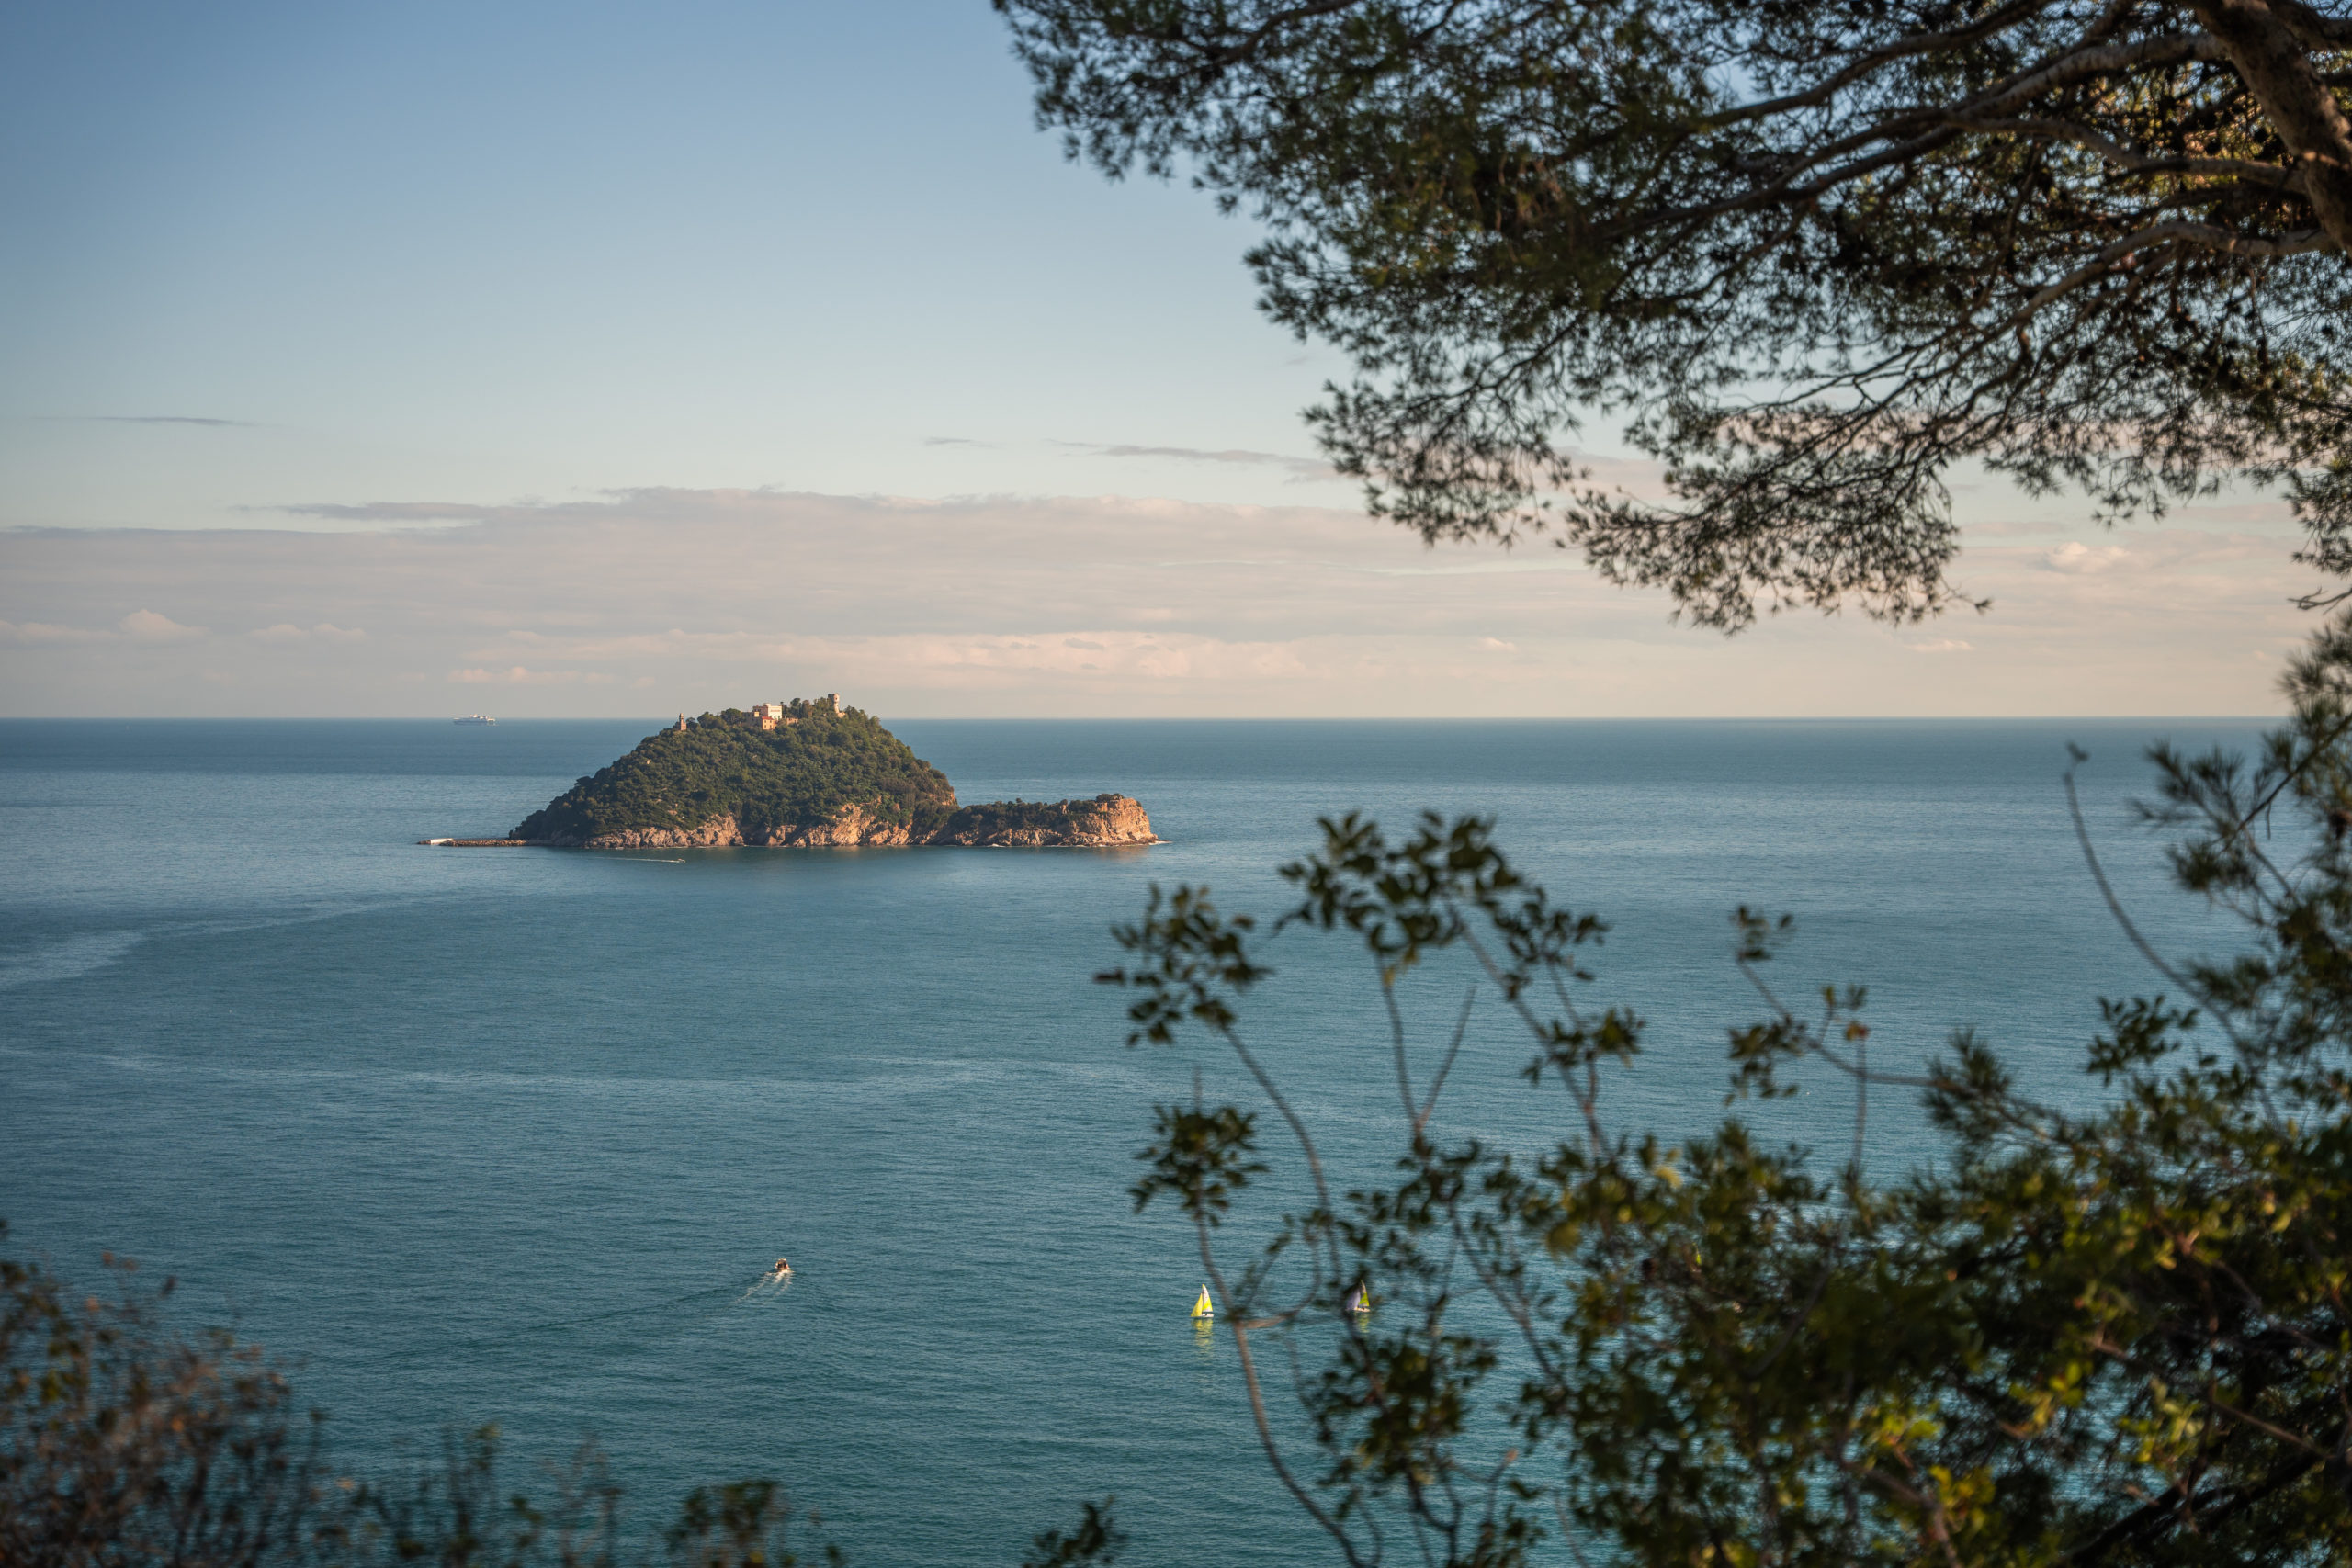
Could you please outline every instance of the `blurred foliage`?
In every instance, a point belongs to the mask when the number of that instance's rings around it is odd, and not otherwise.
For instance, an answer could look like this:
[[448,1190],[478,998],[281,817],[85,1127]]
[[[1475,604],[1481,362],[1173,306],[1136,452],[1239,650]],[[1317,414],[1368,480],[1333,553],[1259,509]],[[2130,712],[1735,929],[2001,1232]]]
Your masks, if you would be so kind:
[[510,838],[579,842],[606,832],[650,828],[693,829],[731,812],[747,839],[756,840],[776,826],[826,823],[843,807],[856,806],[879,821],[922,834],[937,829],[956,808],[955,793],[947,779],[869,716],[854,708],[839,715],[804,701],[791,705],[799,721],[766,731],[740,709],[703,716],[684,730],[665,729],[645,739],[627,756],[584,779],[513,829]]
[[115,1296],[71,1299],[60,1281],[38,1267],[0,1258],[0,1564],[168,1564],[226,1568],[293,1561],[326,1529],[317,1419],[297,1412],[287,1380],[253,1348],[218,1332],[190,1340],[163,1333],[157,1314],[171,1288],[142,1292],[131,1264],[107,1259],[119,1284]]
[[[824,1523],[771,1480],[755,1478],[693,1490],[659,1539],[626,1528],[622,1492],[593,1439],[544,1475],[548,1493],[537,1499],[503,1484],[496,1427],[445,1434],[434,1457],[386,1480],[339,1475],[326,1463],[322,1414],[299,1411],[288,1378],[255,1347],[218,1330],[184,1337],[167,1324],[172,1285],[143,1289],[133,1263],[109,1258],[114,1292],[77,1297],[41,1266],[0,1257],[0,1564],[9,1568],[794,1568],[847,1561],[837,1543],[795,1544]],[[1036,1538],[1043,1563],[1109,1563],[1124,1539],[1104,1502],[1086,1504],[1078,1528]]]
[[1033,1551],[1023,1559],[1022,1568],[1077,1568],[1083,1564],[1111,1565],[1127,1541],[1126,1534],[1114,1523],[1112,1509],[1114,1499],[1107,1497],[1101,1504],[1084,1503],[1080,1521],[1069,1530],[1051,1529],[1035,1536]]
[[[1900,1074],[1876,1060],[1860,988],[1830,987],[1785,1002],[1774,984],[1792,926],[1744,908],[1734,917],[1732,960],[1754,985],[1759,1014],[1727,1030],[1727,1114],[1711,1134],[1670,1144],[1611,1118],[1611,1082],[1644,1048],[1641,1017],[1595,999],[1600,919],[1556,906],[1493,845],[1486,820],[1427,817],[1401,841],[1358,817],[1325,820],[1322,848],[1283,870],[1299,895],[1280,922],[1362,946],[1388,1029],[1365,1066],[1396,1081],[1394,1180],[1334,1194],[1315,1136],[1244,1028],[1247,996],[1269,978],[1256,927],[1191,886],[1162,895],[1116,935],[1128,958],[1102,979],[1130,990],[1131,1045],[1205,1035],[1231,1051],[1295,1141],[1305,1176],[1271,1243],[1235,1269],[1216,1245],[1267,1179],[1254,1108],[1202,1101],[1160,1107],[1137,1205],[1170,1198],[1189,1218],[1247,1381],[1259,1437],[1280,1479],[1351,1563],[1518,1564],[1546,1542],[1586,1562],[1729,1568],[1911,1563],[2033,1565],[2310,1564],[2352,1561],[2352,624],[2336,623],[2292,670],[2293,716],[2254,759],[2154,750],[2160,793],[2143,812],[2172,841],[2177,882],[2244,921],[2244,948],[2210,964],[2169,961],[2114,907],[2169,989],[2104,1004],[2074,1110],[2028,1095],[1993,1046],[1967,1032]],[[1468,999],[1424,1037],[1408,1018],[1407,976],[1450,964],[1525,1038],[1530,1091],[1562,1095],[1558,1140],[1530,1155],[1446,1134],[1434,1115],[1472,1017]],[[1767,1143],[1741,1102],[1792,1094],[1821,1074],[1854,1095],[1852,1144],[1840,1161]],[[1871,1093],[1918,1094],[1938,1140],[1876,1179],[1863,1160]],[[1260,1359],[1270,1338],[1288,1366],[1311,1448],[1269,1413]],[[2114,902],[2086,831],[2089,872]],[[1345,1310],[1367,1286],[1377,1312]]]

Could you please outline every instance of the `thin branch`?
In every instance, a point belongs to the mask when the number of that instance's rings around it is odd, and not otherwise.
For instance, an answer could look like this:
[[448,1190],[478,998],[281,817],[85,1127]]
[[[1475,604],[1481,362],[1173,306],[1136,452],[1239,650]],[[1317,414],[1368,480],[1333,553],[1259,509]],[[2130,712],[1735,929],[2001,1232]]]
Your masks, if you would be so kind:
[[[1262,1448],[1278,1479],[1297,1503],[1336,1540],[1352,1568],[1374,1568],[1378,1556],[1368,1559],[1362,1555],[1343,1525],[1326,1511],[1309,1491],[1297,1481],[1283,1460],[1271,1425],[1247,1329],[1238,1317],[1228,1317],[1227,1325],[1235,1343],[1254,1421]],[[1201,1258],[1216,1292],[1216,1300],[1221,1306],[1230,1304],[1224,1279],[1214,1259],[1205,1216],[1196,1213],[1195,1220]]]
[[2267,0],[2270,11],[2297,40],[2308,48],[2317,50],[2352,50],[2352,17],[2328,17],[2300,0]]
[[2075,763],[2064,771],[2063,782],[2071,817],[2079,845],[2095,883],[2111,914],[2135,949],[2161,975],[2188,995],[2211,1005],[2205,991],[2176,971],[2148,942],[2120,902],[2094,847],[2079,803],[2075,778],[2075,768],[2085,757],[2078,750]]
[[1462,1011],[1447,1052],[1432,1081],[1425,1103],[1413,1120],[1413,1130],[1416,1136],[1421,1135],[1433,1111],[1446,1078],[1463,1046],[1476,996],[1475,982],[1466,991]]
[[1306,1157],[1317,1196],[1320,1212],[1326,1215],[1335,1214],[1318,1152],[1302,1119],[1230,1025],[1218,1025],[1216,1030],[1227,1042],[1290,1127]]
[[1949,122],[1980,134],[2008,134],[2063,141],[2091,151],[2132,174],[2172,174],[2236,177],[2257,181],[2281,189],[2302,193],[2307,189],[2301,171],[2257,161],[2183,155],[2154,158],[2136,152],[2091,129],[2071,121],[2043,117],[1993,118],[1955,112],[1946,117]]
[[1817,107],[1830,100],[1841,89],[1894,61],[1969,44],[2047,8],[2048,0],[2017,0],[2012,5],[1987,15],[1967,28],[1908,35],[1860,55],[1827,78],[1803,92],[1738,107],[1713,118],[1718,123],[1727,125],[1776,116],[1792,109]]
[[1396,1084],[1406,1119],[1419,1128],[1409,1076],[1406,1025],[1395,994],[1395,976],[1376,955],[1374,960],[1378,975],[1379,990],[1389,1022]]

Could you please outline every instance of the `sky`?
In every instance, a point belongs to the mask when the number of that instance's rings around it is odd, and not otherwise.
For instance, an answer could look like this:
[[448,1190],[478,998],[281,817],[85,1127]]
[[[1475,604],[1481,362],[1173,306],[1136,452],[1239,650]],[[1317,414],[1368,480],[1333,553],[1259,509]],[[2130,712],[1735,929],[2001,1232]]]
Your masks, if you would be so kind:
[[[1855,615],[1781,616],[1736,639],[1675,623],[1662,594],[1611,587],[1555,549],[1427,548],[1362,513],[1356,490],[1324,468],[1297,415],[1345,364],[1263,321],[1240,257],[1253,231],[1181,185],[1103,181],[1034,127],[1027,84],[984,0],[803,4],[135,4],[19,0],[0,17],[0,714],[653,716],[831,691],[883,716],[1642,716],[2274,713],[2278,668],[2310,626],[2282,507],[2229,496],[2146,530],[2100,531],[2078,497],[2037,500],[1962,475],[1961,585],[1995,607],[1894,629]],[[1600,426],[1581,437],[1602,461],[1623,457]]]

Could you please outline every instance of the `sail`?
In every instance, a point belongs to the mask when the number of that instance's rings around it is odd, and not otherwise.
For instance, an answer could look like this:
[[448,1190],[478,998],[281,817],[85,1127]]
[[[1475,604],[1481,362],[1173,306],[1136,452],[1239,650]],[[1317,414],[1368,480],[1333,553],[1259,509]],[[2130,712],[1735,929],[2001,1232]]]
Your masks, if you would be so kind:
[[1194,1319],[1208,1319],[1214,1317],[1214,1309],[1208,1287],[1204,1283],[1197,1302],[1191,1314]]

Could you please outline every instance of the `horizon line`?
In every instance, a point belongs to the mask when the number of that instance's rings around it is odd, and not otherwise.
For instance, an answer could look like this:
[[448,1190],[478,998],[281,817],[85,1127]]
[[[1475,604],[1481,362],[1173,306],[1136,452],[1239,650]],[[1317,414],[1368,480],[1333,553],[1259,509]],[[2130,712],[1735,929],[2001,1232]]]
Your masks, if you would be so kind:
[[[2267,713],[1893,714],[1499,715],[1432,714],[1155,715],[892,714],[891,722],[1087,723],[1781,723],[1843,722],[2059,723],[2091,722],[2274,721],[2290,716],[2284,710]],[[0,715],[0,723],[454,723],[463,716],[442,713],[358,716],[345,714],[294,715],[85,714],[62,715]],[[529,715],[503,717],[489,716],[494,724],[676,722],[675,715]],[[878,720],[885,716],[860,709]]]

